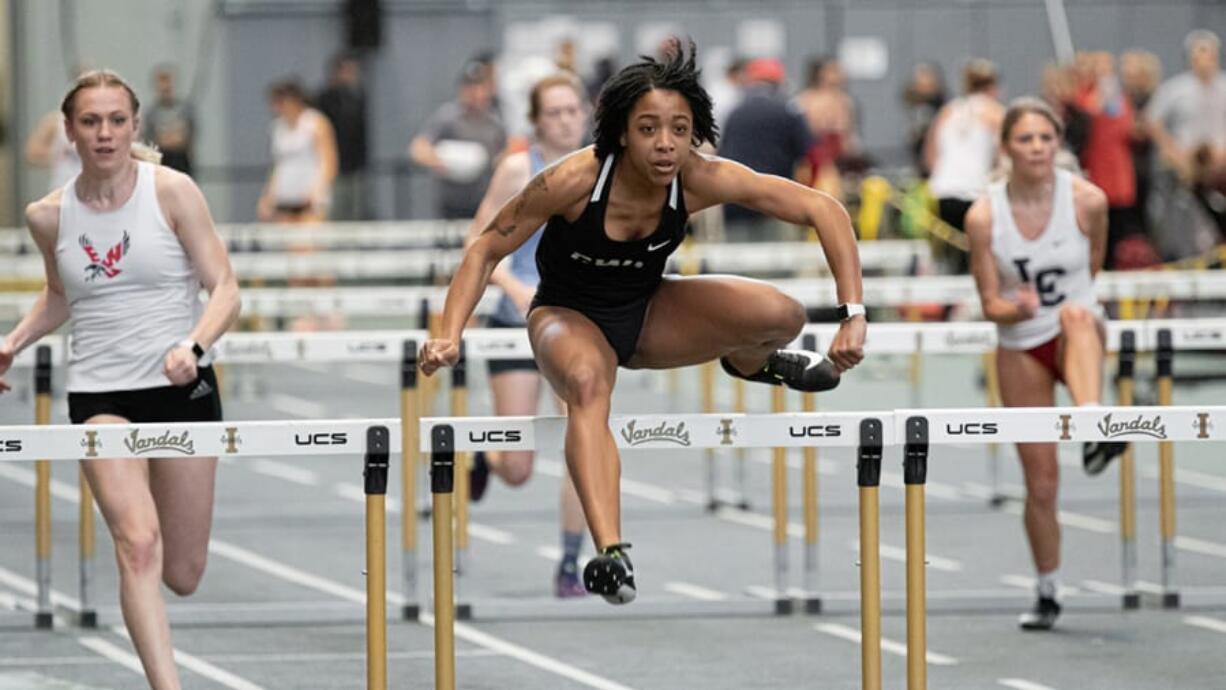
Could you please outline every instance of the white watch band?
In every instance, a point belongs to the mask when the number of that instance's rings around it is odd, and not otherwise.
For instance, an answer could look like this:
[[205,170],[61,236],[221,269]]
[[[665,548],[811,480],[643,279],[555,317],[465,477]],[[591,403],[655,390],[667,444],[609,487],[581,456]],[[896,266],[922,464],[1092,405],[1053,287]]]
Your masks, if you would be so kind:
[[866,316],[867,313],[866,308],[863,304],[851,303],[847,303],[840,305],[841,320],[847,320],[856,316]]

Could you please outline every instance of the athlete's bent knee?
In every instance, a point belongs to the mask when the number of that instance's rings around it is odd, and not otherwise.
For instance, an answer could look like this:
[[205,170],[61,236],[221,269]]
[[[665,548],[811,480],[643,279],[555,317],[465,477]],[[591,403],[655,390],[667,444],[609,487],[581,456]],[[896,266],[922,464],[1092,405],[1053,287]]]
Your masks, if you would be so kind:
[[501,460],[502,468],[500,475],[506,484],[513,486],[519,486],[524,484],[532,477],[533,461],[533,452],[505,452]]
[[178,596],[187,596],[195,592],[203,576],[206,567],[207,555],[202,554],[198,557],[182,558],[173,563],[165,563],[163,571],[163,583]]
[[766,318],[766,327],[772,339],[784,340],[789,341],[795,338],[803,329],[807,319],[804,306],[798,301],[791,297],[782,293],[777,293],[769,303],[760,305],[762,315]]

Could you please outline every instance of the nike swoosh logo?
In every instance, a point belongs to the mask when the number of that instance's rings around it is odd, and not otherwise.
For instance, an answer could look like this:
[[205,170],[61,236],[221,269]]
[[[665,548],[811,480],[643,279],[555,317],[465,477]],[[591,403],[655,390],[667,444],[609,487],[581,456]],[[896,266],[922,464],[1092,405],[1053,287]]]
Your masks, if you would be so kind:
[[653,252],[657,250],[667,246],[671,243],[671,239],[670,241],[666,241],[658,245],[653,245],[649,243],[647,247],[647,252]]

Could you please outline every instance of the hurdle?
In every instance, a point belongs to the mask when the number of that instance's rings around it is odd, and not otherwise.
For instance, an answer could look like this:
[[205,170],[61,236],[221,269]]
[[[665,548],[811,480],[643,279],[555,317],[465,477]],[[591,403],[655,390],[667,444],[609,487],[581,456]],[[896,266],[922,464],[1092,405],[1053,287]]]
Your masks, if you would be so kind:
[[[856,446],[857,450],[857,482],[860,492],[860,594],[862,687],[873,690],[882,688],[880,636],[881,601],[878,502],[881,460],[885,446],[902,446],[904,459],[906,555],[907,687],[911,690],[927,688],[925,544],[925,490],[932,446],[978,445],[987,442],[1076,442],[1122,440],[1139,443],[1209,442],[1226,440],[1226,406],[1114,407],[1090,407],[925,409],[848,413],[780,413],[759,415],[665,414],[610,417],[609,427],[620,449],[634,447],[623,429],[659,429],[661,433],[643,442],[655,450],[674,450],[679,447],[669,439],[685,432],[693,449],[732,444],[751,448]],[[559,450],[564,434],[564,417],[492,417],[488,418],[426,418],[421,420],[421,451],[431,453],[433,466],[449,472],[456,452],[491,449],[516,450]],[[445,555],[437,552],[453,543],[451,519],[435,521],[435,604],[446,617],[452,609],[451,571]],[[435,639],[444,638],[436,650],[436,676],[452,683],[438,685],[443,690],[454,688],[454,641],[439,616]],[[840,434],[816,438],[796,438],[794,428],[818,425],[837,426]],[[450,501],[450,485],[440,480],[435,503]],[[986,434],[969,439],[963,432],[967,425],[975,425]],[[635,604],[613,610],[630,614]],[[859,435],[843,433],[858,427]],[[1163,608],[1173,607],[1164,596]],[[736,431],[729,436],[726,422]]]
[[[114,458],[157,457],[159,462],[175,462],[184,458],[211,457],[239,459],[278,456],[318,456],[361,455],[366,498],[365,508],[367,600],[366,613],[367,690],[385,690],[387,665],[385,558],[386,483],[390,455],[401,451],[398,419],[346,419],[162,424],[60,425],[2,426],[0,430],[8,444],[0,462],[35,462],[41,469],[53,461],[105,460]],[[41,628],[54,627],[54,615],[50,608],[50,570],[41,565],[41,545],[38,560],[36,621]],[[318,444],[309,441],[324,434],[330,443]]]

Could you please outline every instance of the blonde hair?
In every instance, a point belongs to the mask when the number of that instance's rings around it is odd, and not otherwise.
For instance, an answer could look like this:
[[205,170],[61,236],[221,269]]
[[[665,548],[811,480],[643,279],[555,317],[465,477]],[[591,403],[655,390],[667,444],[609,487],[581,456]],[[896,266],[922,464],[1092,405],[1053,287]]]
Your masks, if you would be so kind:
[[[60,110],[66,119],[71,120],[75,111],[75,98],[80,91],[91,88],[123,88],[128,96],[133,117],[139,117],[140,102],[131,86],[116,72],[105,69],[86,71],[78,77],[63,98]],[[130,149],[130,156],[134,159],[159,164],[162,157],[161,153],[154,145],[134,140]]]
[[963,71],[963,84],[964,92],[968,94],[980,93],[997,85],[997,68],[991,61],[981,58],[973,58],[965,65]]

